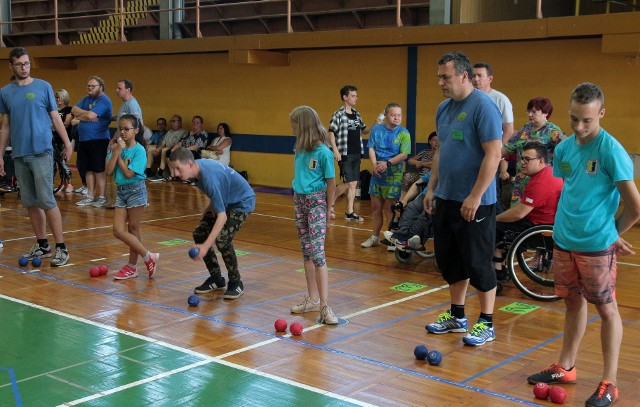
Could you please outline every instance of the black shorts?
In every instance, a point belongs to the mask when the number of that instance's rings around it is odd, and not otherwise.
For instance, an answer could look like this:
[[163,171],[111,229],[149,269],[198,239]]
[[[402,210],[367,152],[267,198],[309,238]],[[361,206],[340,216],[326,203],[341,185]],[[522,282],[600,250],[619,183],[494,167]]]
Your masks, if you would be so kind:
[[495,205],[480,205],[476,212],[475,219],[470,222],[465,221],[460,214],[462,203],[460,202],[436,198],[434,221],[434,247],[437,264],[446,282],[452,284],[469,279],[472,286],[482,292],[486,292],[496,287],[497,283],[494,267],[492,262],[495,243],[496,224],[495,219]]
[[88,172],[100,173],[105,171],[107,152],[110,140],[108,139],[101,139],[99,140],[81,141],[79,144],[77,162],[78,169]]
[[340,175],[344,183],[355,182],[360,179],[360,166],[361,158],[360,154],[350,154],[341,156],[341,161],[339,161]]
[[515,236],[534,226],[534,225],[528,218],[524,218],[514,222],[496,222],[496,230],[495,243],[499,243],[504,240],[505,232],[510,231],[514,232]]

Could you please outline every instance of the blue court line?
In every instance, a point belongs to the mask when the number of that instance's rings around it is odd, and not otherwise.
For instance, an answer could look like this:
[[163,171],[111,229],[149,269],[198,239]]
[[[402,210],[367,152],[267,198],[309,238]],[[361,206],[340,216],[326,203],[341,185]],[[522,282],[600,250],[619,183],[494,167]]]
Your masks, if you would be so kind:
[[12,368],[1,368],[0,366],[0,371],[4,370],[8,373],[16,406],[17,407],[22,407],[22,403],[14,371]]

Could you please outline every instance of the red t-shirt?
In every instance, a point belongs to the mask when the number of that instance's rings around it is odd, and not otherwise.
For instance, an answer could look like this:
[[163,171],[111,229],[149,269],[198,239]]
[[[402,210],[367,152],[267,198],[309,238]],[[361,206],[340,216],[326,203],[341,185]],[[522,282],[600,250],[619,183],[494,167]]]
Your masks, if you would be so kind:
[[534,209],[525,217],[535,224],[553,224],[563,184],[563,180],[552,175],[552,167],[548,166],[533,176],[527,184],[522,198],[521,203]]

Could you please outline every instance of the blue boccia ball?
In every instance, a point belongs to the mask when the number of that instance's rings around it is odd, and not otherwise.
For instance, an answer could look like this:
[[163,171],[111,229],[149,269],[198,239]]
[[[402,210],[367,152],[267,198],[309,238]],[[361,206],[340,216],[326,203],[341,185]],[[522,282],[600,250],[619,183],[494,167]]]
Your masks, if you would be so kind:
[[40,267],[42,263],[42,260],[38,257],[34,257],[32,260],[32,265],[35,267]]
[[18,262],[19,266],[24,267],[28,265],[29,261],[27,257],[23,256],[18,260]]
[[192,307],[195,307],[199,305],[200,299],[196,295],[192,295],[188,297],[188,305]]
[[419,345],[415,347],[414,352],[415,358],[419,360],[425,360],[427,357],[429,352],[426,346],[424,345]]
[[427,357],[429,365],[438,366],[442,361],[443,356],[440,352],[436,350],[432,350],[432,351],[428,353],[428,357]]
[[197,257],[199,253],[199,249],[196,247],[194,247],[188,250],[190,251],[188,252],[189,256],[193,259]]

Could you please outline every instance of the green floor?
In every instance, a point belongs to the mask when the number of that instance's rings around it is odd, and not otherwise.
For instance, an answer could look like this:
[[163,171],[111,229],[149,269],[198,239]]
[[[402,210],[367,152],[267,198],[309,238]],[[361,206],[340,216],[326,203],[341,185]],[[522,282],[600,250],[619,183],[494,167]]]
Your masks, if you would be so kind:
[[227,365],[218,363],[205,356],[152,341],[140,336],[119,332],[78,319],[0,297],[0,407],[36,407],[67,405],[94,406],[270,406],[342,406],[355,405],[346,401]]

